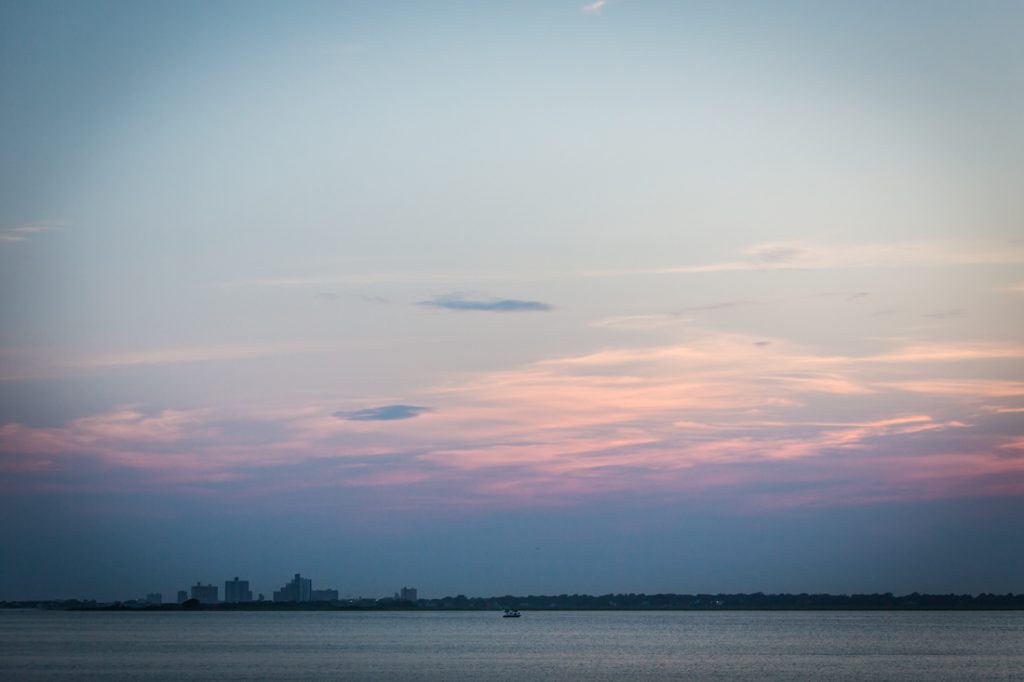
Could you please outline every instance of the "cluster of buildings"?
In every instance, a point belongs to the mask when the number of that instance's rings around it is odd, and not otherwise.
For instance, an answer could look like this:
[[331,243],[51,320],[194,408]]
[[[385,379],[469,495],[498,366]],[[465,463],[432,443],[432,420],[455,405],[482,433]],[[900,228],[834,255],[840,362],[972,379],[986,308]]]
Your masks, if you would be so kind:
[[337,589],[328,589],[314,590],[310,579],[303,578],[297,573],[286,585],[273,593],[273,602],[329,602],[338,601],[339,595]]
[[[241,580],[238,576],[224,582],[224,600],[220,599],[218,586],[213,584],[203,584],[198,581],[187,590],[178,590],[177,595],[177,603],[182,604],[190,599],[194,599],[203,604],[214,604],[223,603],[234,604],[265,600],[264,595],[260,593],[255,600],[248,580]],[[339,602],[339,592],[335,589],[313,589],[311,580],[296,573],[292,579],[279,589],[274,591],[272,597],[273,602],[282,603],[309,602]],[[417,588],[402,587],[394,596],[395,600],[417,601]],[[143,601],[148,604],[159,605],[163,603],[162,593],[149,593]]]

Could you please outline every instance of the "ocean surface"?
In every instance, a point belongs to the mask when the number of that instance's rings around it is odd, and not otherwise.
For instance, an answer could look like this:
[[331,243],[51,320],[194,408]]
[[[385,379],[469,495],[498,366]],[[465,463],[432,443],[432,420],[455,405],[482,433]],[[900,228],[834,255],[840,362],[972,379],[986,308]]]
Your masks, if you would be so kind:
[[155,680],[248,680],[265,678],[311,680],[625,680],[1024,680],[1024,612],[524,612],[520,619],[503,619],[499,612],[121,612],[117,613],[0,610],[0,680]]

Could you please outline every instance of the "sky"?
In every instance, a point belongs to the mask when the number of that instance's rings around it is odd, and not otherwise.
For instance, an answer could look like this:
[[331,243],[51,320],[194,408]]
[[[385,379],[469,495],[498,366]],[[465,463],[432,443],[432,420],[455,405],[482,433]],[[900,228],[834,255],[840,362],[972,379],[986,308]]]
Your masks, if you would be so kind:
[[423,596],[635,592],[1022,592],[1024,583],[1024,5],[1017,2],[669,2],[642,0],[467,2],[90,2],[9,0],[0,6],[0,598],[129,598],[242,576],[268,597],[297,571],[347,596],[380,597],[411,585]]

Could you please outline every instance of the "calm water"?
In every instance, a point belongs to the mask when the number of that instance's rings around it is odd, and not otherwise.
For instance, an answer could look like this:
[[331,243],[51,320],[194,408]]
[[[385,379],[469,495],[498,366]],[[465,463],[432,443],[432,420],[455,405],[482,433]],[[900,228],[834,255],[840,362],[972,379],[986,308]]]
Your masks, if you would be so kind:
[[499,613],[271,613],[89,613],[0,611],[0,680],[43,679],[163,680],[277,678],[281,679],[422,680],[767,680],[1024,680],[1024,613],[792,612],[526,612],[521,619],[502,619]]

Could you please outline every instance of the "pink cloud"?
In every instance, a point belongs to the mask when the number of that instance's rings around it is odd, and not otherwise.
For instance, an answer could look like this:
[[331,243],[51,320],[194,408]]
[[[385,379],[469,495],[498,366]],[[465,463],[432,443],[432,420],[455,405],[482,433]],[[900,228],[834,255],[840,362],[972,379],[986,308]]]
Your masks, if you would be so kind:
[[940,396],[981,401],[992,398],[1010,398],[1024,396],[1024,382],[1007,380],[967,379],[915,379],[911,380],[883,382],[881,387],[898,390]]
[[[1024,459],[1006,455],[1020,443],[977,427],[978,418],[1013,420],[1020,409],[991,402],[1024,394],[1024,382],[972,375],[977,364],[1015,356],[1011,346],[905,346],[867,357],[838,356],[773,338],[771,345],[754,345],[755,337],[702,331],[685,343],[636,349],[610,348],[583,355],[557,358],[498,372],[487,372],[400,399],[432,409],[408,420],[352,421],[335,416],[362,406],[328,403],[145,412],[132,406],[73,420],[59,427],[35,428],[13,422],[0,427],[0,465],[32,478],[56,471],[73,472],[90,461],[141,473],[133,480],[182,487],[232,483],[240,495],[306,488],[373,489],[391,504],[466,506],[566,503],[616,491],[666,495],[765,488],[754,497],[780,504],[807,504],[832,501],[963,494],[967,491],[1015,490],[1024,474]],[[822,481],[822,492],[767,492],[797,475]],[[828,419],[829,401],[837,401],[854,420]],[[399,398],[377,398],[364,404],[392,404]]]

